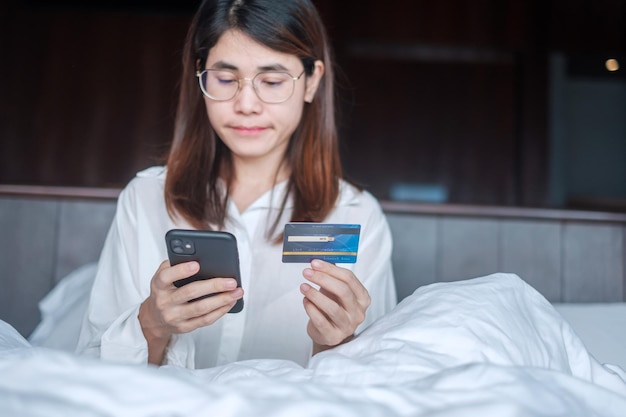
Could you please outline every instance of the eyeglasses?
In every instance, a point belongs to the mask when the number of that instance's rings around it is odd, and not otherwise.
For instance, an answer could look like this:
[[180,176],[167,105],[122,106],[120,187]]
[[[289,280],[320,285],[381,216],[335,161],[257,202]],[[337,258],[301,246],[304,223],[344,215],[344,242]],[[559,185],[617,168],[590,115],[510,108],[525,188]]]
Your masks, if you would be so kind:
[[285,102],[293,95],[295,84],[304,74],[305,70],[297,77],[293,77],[288,73],[271,71],[261,72],[257,74],[252,78],[238,78],[234,72],[228,70],[214,69],[205,69],[204,71],[196,73],[202,91],[205,96],[216,101],[226,101],[230,100],[236,96],[243,86],[242,81],[248,80],[252,82],[253,88],[258,98],[265,103],[274,104]]

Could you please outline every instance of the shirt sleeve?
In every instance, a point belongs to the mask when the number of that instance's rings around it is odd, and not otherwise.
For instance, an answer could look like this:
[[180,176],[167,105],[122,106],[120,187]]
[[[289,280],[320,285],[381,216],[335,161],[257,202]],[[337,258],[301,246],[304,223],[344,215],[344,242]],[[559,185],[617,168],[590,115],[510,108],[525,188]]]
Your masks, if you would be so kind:
[[[148,347],[139,322],[138,315],[140,305],[149,296],[151,275],[147,275],[144,271],[150,270],[153,275],[159,264],[142,267],[139,263],[145,261],[140,255],[140,244],[148,238],[142,228],[149,227],[141,223],[151,214],[142,212],[135,185],[131,182],[120,195],[115,216],[107,236],[100,259],[86,314],[84,318],[77,347],[77,353],[87,356],[97,357],[108,361],[132,364],[147,364],[148,354]],[[166,354],[165,362],[169,364],[194,368],[194,345],[190,335],[175,335],[170,342]]]

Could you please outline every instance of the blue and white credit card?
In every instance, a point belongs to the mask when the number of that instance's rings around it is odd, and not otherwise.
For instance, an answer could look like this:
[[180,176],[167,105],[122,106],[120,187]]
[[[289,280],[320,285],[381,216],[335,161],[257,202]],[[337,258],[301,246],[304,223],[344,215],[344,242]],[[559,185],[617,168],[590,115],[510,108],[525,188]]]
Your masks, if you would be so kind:
[[308,263],[314,259],[319,259],[333,263],[356,263],[361,226],[357,224],[298,223],[287,223],[284,230],[283,251],[282,262],[287,263]]

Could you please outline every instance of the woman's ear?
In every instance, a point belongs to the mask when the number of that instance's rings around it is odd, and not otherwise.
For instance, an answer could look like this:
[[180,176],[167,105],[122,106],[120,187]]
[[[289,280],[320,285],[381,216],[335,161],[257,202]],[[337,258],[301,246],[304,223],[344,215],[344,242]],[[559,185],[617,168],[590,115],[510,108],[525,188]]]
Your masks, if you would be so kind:
[[324,64],[321,60],[314,61],[314,69],[312,74],[306,78],[306,89],[304,98],[305,102],[310,103],[313,101],[315,95],[320,82],[324,74],[325,69]]

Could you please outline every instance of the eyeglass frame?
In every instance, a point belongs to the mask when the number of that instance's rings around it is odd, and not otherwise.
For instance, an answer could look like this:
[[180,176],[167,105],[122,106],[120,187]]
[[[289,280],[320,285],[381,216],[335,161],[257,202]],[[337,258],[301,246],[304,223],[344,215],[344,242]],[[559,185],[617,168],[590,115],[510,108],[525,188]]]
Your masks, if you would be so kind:
[[[237,77],[236,73],[234,71],[227,69],[207,68],[201,71],[197,70],[195,75],[198,79],[198,82],[203,95],[211,100],[219,102],[224,102],[232,100],[239,94],[243,87],[242,81],[250,81],[254,91],[258,99],[267,104],[280,104],[289,100],[295,91],[295,84],[306,72],[306,68],[302,71],[300,75],[296,77],[285,71],[262,71],[257,73],[251,78],[247,77],[237,78],[238,87],[233,96],[227,99],[222,99],[222,100],[212,97],[206,92],[202,82],[202,75],[211,71],[229,72],[230,73]],[[278,73],[287,75],[292,81],[292,90],[289,96],[282,101],[274,102],[270,102],[263,100],[260,96],[254,81],[259,75],[268,73]]]

